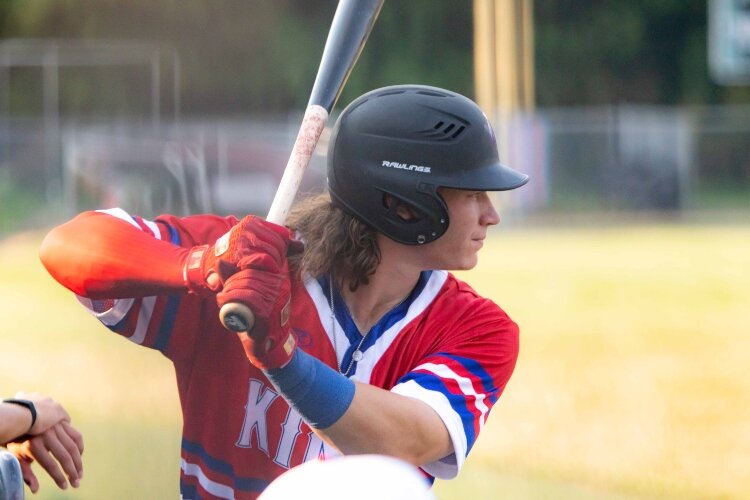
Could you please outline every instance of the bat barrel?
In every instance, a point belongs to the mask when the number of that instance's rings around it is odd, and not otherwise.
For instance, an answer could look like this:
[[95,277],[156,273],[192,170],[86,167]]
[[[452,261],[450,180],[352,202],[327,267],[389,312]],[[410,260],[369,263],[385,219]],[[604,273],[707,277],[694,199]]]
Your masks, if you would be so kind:
[[385,0],[340,0],[331,27],[308,105],[321,105],[329,114],[336,102],[363,48]]
[[291,154],[266,219],[270,222],[278,224],[283,224],[292,205],[307,166],[310,161],[321,134],[325,128],[329,113],[322,107],[318,105],[310,105],[306,111]]
[[[268,221],[278,224],[283,224],[290,209],[308,164],[326,124],[329,114],[336,102],[363,48],[385,0],[340,0],[333,19],[311,94],[308,106],[293,149],[267,217]],[[254,323],[254,315],[250,309],[240,303],[229,303],[222,307],[219,315],[222,323],[227,329],[235,331],[250,331]]]

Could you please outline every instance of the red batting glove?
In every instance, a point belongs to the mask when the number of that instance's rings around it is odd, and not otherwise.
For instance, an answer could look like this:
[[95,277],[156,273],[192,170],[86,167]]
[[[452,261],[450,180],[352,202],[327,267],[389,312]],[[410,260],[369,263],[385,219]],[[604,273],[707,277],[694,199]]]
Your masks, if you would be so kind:
[[300,244],[296,241],[288,228],[268,222],[256,216],[246,216],[228,232],[222,236],[212,245],[196,246],[189,250],[183,269],[183,278],[188,289],[194,293],[204,295],[220,291],[225,280],[239,269],[239,264],[243,259],[246,263],[270,261],[280,265],[290,249],[298,250]]
[[282,367],[290,361],[297,345],[291,331],[290,313],[291,287],[288,267],[285,259],[279,266],[267,256],[241,262],[242,269],[227,279],[221,292],[216,295],[219,307],[230,302],[239,302],[249,307],[254,312],[255,322],[250,332],[238,333],[247,357],[252,364],[263,370],[267,370]]

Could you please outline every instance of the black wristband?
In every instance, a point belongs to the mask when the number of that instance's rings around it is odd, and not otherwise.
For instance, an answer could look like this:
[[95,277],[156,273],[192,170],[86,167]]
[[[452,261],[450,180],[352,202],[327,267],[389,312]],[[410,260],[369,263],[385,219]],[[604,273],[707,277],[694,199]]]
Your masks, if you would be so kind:
[[20,399],[14,399],[4,399],[3,402],[17,405],[22,406],[26,408],[30,411],[32,419],[31,424],[27,433],[29,432],[36,422],[37,414],[35,406],[32,401],[28,400]]

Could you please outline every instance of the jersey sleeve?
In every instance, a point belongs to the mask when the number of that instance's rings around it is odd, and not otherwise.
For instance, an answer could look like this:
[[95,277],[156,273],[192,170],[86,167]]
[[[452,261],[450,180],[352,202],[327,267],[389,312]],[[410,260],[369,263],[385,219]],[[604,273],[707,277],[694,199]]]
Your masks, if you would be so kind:
[[476,303],[463,311],[454,311],[461,321],[449,321],[441,331],[440,340],[437,348],[424,357],[407,374],[400,378],[391,390],[396,393],[421,400],[433,408],[442,419],[451,437],[454,453],[422,467],[427,473],[442,479],[451,479],[457,475],[484,425],[491,409],[502,393],[513,372],[518,355],[519,343],[519,327],[497,306],[489,300],[478,298]]
[[[134,298],[96,299],[75,295],[83,306],[110,330],[137,344],[157,350],[175,362],[193,352],[190,348],[206,315],[212,314],[218,318],[218,311],[214,300],[183,293],[172,293]],[[142,219],[117,208],[99,212],[125,221],[154,238],[166,241],[178,246],[187,247],[213,242],[237,222],[234,217],[196,216],[181,218],[169,215],[161,216],[153,220]]]

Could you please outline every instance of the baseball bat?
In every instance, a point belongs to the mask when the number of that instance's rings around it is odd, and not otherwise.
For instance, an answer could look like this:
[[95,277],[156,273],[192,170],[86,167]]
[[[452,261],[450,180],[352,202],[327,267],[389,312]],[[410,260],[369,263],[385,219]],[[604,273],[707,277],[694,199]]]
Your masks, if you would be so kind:
[[[331,25],[309,101],[289,159],[266,219],[271,222],[281,224],[285,221],[307,167],[330,114],[361,52],[385,0],[340,0]],[[222,323],[227,329],[240,332],[250,331],[254,324],[254,316],[249,307],[237,302],[222,305],[219,316]]]

